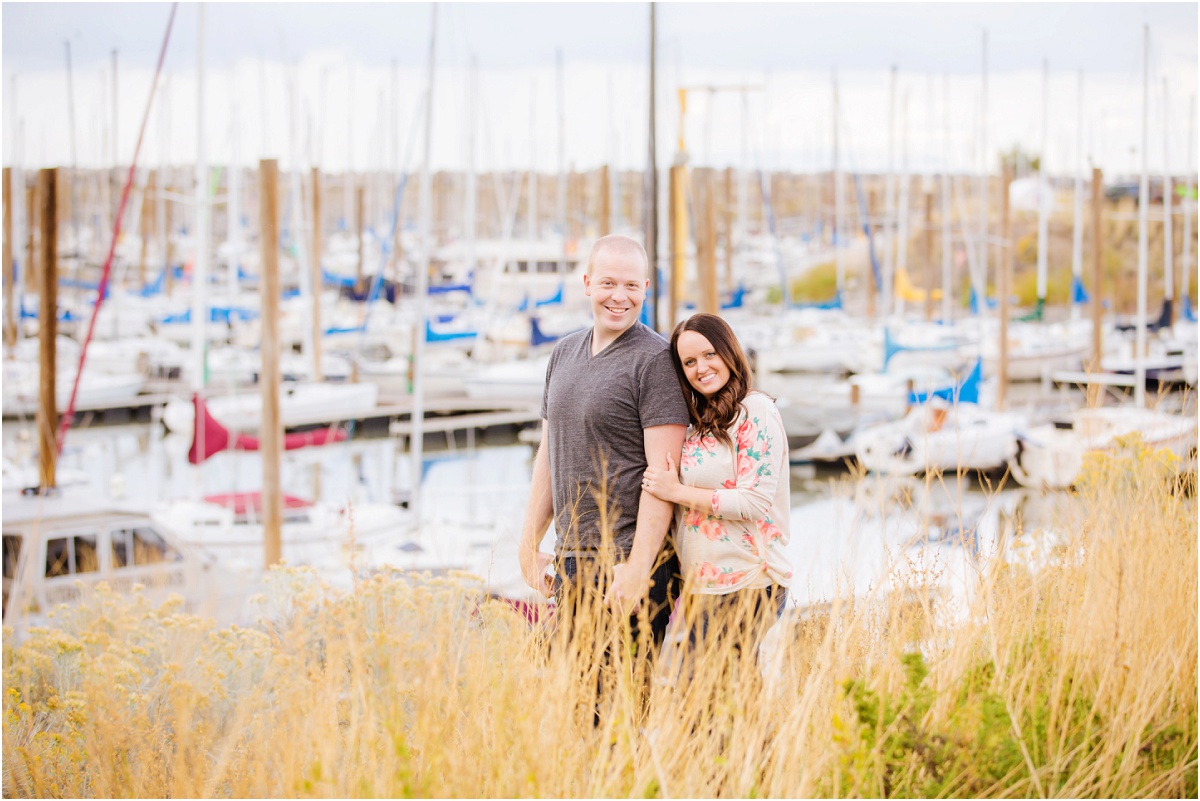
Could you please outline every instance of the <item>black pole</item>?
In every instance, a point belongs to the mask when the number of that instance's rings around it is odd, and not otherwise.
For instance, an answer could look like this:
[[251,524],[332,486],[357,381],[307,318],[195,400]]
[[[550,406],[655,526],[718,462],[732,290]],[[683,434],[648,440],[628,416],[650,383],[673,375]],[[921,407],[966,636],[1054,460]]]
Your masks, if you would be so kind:
[[651,324],[654,329],[661,332],[658,300],[659,296],[659,280],[657,239],[658,217],[658,189],[656,155],[656,47],[655,5],[651,1],[650,9],[649,120],[648,171],[646,189],[648,195],[646,207],[645,240],[649,263],[651,299]]

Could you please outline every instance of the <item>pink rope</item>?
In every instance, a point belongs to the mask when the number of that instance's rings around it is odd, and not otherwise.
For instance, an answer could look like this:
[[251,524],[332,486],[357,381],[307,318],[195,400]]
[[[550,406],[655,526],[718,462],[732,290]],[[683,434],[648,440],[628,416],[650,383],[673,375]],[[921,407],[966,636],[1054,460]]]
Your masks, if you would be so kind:
[[129,171],[123,190],[114,225],[111,243],[98,287],[98,296],[89,323],[86,336],[82,344],[79,362],[68,406],[61,421],[57,439],[57,451],[61,454],[67,431],[73,419],[78,390],[87,355],[88,346],[92,338],[96,321],[106,294],[117,242],[121,231],[122,220],[134,179],[138,159],[155,93],[161,73],[178,3],[173,3],[171,10],[147,104]]

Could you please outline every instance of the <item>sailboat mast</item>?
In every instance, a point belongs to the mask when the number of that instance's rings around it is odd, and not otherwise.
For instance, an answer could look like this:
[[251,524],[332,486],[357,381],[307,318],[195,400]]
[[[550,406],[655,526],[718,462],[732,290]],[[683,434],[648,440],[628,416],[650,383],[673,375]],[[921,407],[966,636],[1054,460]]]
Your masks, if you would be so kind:
[[[5,110],[9,117],[9,121],[4,139],[9,143],[9,158],[12,165],[11,177],[12,187],[12,231],[14,247],[18,247],[27,241],[23,224],[24,213],[26,208],[26,190],[19,144],[19,114],[17,102],[17,75],[12,75],[10,79],[9,101]],[[17,255],[15,259],[20,268],[16,270],[17,278],[13,291],[18,299],[18,315],[21,307],[25,281],[29,271],[28,259]]]
[[242,171],[240,159],[240,143],[241,133],[239,107],[235,91],[232,107],[232,151],[228,169],[227,200],[227,238],[230,253],[229,258],[227,280],[228,301],[231,307],[237,296],[242,242],[241,217],[241,185]]
[[1076,151],[1076,167],[1074,185],[1074,211],[1072,265],[1073,286],[1070,302],[1070,320],[1075,323],[1080,319],[1081,309],[1074,296],[1074,286],[1082,286],[1083,204],[1083,126],[1084,122],[1083,111],[1083,72],[1081,68],[1078,73]]
[[835,204],[835,216],[833,234],[835,253],[837,295],[844,298],[845,270],[843,247],[844,191],[839,152],[839,91],[836,68],[832,71],[833,129],[833,169]]
[[558,214],[561,238],[561,245],[558,272],[561,280],[566,268],[567,224],[567,180],[565,150],[565,130],[566,126],[565,103],[565,94],[562,53],[561,49],[556,51],[556,72],[558,111],[558,177],[557,186]]
[[[738,172],[737,191],[737,220],[738,244],[743,246],[747,235],[747,223],[746,219],[748,194],[747,178],[749,170],[748,122],[749,118],[749,97],[748,90],[744,89],[741,93],[742,109],[740,124],[741,144],[740,164]],[[731,241],[728,246],[733,246]]]
[[110,178],[113,165],[110,160],[111,149],[110,142],[110,121],[105,111],[108,106],[108,82],[105,70],[100,68],[99,107],[93,109],[93,117],[97,129],[101,131],[98,156],[99,169],[96,174],[97,193],[100,211],[97,234],[92,238],[94,255],[93,259],[97,261],[103,258],[101,253],[103,232],[111,229],[110,215],[111,211],[111,183]]
[[1051,201],[1047,173],[1048,123],[1048,60],[1043,59],[1041,140],[1038,182],[1037,273],[1036,280],[1037,308],[1039,312],[1044,308],[1047,290],[1048,258],[1048,214]]
[[467,239],[468,250],[467,259],[468,274],[473,274],[477,268],[477,171],[475,138],[476,134],[478,98],[478,70],[476,57],[472,54],[468,86],[466,117],[467,135],[467,172],[464,203],[464,235]]
[[949,144],[950,146],[949,75],[944,73],[943,88],[943,128],[941,192],[942,242],[942,323],[948,325],[951,320],[952,245],[951,238],[951,189],[949,172],[950,166]]
[[68,103],[68,127],[71,163],[71,176],[69,188],[70,193],[69,202],[71,213],[72,233],[76,252],[81,253],[81,246],[79,228],[79,214],[76,193],[76,185],[78,174],[78,164],[76,138],[75,101],[73,89],[73,73],[71,55],[70,40],[64,41],[66,56]]
[[651,305],[651,327],[660,332],[659,300],[660,296],[658,261],[658,230],[659,220],[657,160],[656,155],[656,23],[654,2],[649,3],[650,16],[649,23],[650,43],[649,47],[648,130],[648,156],[646,190],[645,243],[649,262]]
[[1136,332],[1134,357],[1135,367],[1135,405],[1142,409],[1145,405],[1145,378],[1147,290],[1149,193],[1148,174],[1149,58],[1149,25],[1144,27],[1144,42],[1141,150],[1142,164],[1139,187],[1138,267],[1137,280]]
[[[12,168],[10,175],[11,189],[11,232],[15,255],[14,259],[19,268],[15,270],[16,280],[11,292],[17,299],[18,321],[23,302],[25,283],[30,272],[29,255],[20,245],[27,242],[23,221],[26,209],[26,189],[21,156],[19,130],[19,116],[17,102],[17,76],[13,75],[10,79],[9,103],[5,110],[9,116],[5,139],[9,142],[9,157]],[[20,324],[17,328],[20,337]],[[27,253],[23,258],[22,252]]]
[[195,173],[195,239],[196,253],[193,266],[191,294],[191,356],[193,367],[192,381],[194,390],[202,395],[206,381],[206,327],[208,312],[207,288],[209,223],[208,166],[204,132],[205,76],[205,6],[201,4],[197,6],[198,14],[197,67],[197,153]]
[[119,167],[118,111],[118,52],[115,48],[111,53],[112,69],[112,110],[111,163],[113,168]]
[[1193,178],[1195,167],[1195,95],[1192,94],[1189,105],[1189,118],[1187,190],[1183,203],[1183,249],[1181,259],[1181,286],[1180,295],[1185,308],[1190,307],[1190,277],[1192,262],[1191,240],[1192,236],[1192,219],[1195,209],[1194,193],[1195,185]]
[[891,292],[894,274],[895,222],[896,203],[895,156],[896,122],[896,94],[897,68],[894,64],[890,69],[888,112],[888,152],[887,175],[885,185],[885,210],[882,231],[885,245],[881,294],[883,316],[886,318],[892,311]]
[[156,216],[157,228],[156,237],[161,249],[160,258],[164,271],[162,284],[164,296],[168,296],[171,283],[166,206],[166,193],[170,185],[169,172],[169,138],[168,131],[169,97],[169,74],[164,76],[162,95],[159,111],[159,149],[160,173],[156,188],[156,199],[157,209]]
[[423,154],[421,167],[419,195],[421,244],[422,252],[416,278],[416,317],[414,321],[415,336],[413,358],[413,381],[412,432],[410,444],[411,474],[410,510],[415,521],[421,520],[421,487],[423,452],[423,429],[424,407],[423,366],[426,321],[425,306],[427,299],[429,271],[433,245],[432,230],[432,208],[430,162],[432,131],[437,19],[437,4],[432,4],[432,22],[425,107]]
[[978,257],[975,283],[978,309],[978,316],[986,316],[987,306],[986,294],[987,288],[989,246],[988,239],[989,205],[987,132],[989,122],[987,110],[988,104],[988,33],[986,29],[982,32],[981,99],[980,119],[979,166],[980,171],[978,177],[980,205],[980,219]]
[[355,178],[353,158],[354,116],[355,103],[354,96],[354,65],[350,63],[347,67],[348,80],[347,97],[347,114],[346,164],[343,185],[343,218],[347,231],[357,230],[357,221],[353,220],[353,207],[355,192]]
[[529,236],[531,240],[537,240],[539,235],[538,222],[538,180],[536,167],[537,157],[536,92],[537,88],[536,80],[531,83],[530,92],[530,162],[528,174],[528,200],[527,204]]
[[1163,203],[1164,224],[1163,235],[1164,249],[1164,304],[1168,323],[1173,323],[1174,276],[1173,255],[1172,184],[1169,149],[1170,127],[1168,82],[1165,76],[1162,81],[1163,89]]
[[[905,90],[901,104],[900,147],[901,151],[900,162],[897,241],[896,273],[907,273],[907,256],[909,236],[909,198],[910,186],[908,141],[909,127],[909,91]],[[896,313],[903,313],[903,298],[895,293],[894,274],[892,284],[892,294]]]

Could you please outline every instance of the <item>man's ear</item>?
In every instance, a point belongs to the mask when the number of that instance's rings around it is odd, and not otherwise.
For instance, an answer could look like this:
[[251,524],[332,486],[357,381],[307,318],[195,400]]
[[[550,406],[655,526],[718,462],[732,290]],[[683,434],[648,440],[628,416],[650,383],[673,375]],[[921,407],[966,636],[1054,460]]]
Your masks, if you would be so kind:
[[582,277],[585,290],[585,295],[590,296],[590,275],[585,272]]

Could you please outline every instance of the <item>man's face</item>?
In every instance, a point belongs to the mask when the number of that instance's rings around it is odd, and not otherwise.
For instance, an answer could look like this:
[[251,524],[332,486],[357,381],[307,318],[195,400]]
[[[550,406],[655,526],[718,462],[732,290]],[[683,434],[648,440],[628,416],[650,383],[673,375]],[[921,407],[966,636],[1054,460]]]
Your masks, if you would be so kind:
[[618,336],[631,327],[638,321],[649,282],[643,260],[635,253],[626,253],[612,247],[596,255],[591,273],[584,276],[585,292],[590,297],[595,326]]

